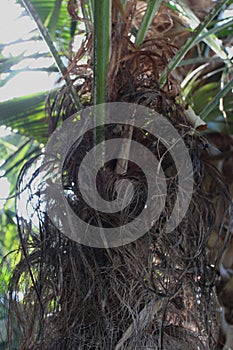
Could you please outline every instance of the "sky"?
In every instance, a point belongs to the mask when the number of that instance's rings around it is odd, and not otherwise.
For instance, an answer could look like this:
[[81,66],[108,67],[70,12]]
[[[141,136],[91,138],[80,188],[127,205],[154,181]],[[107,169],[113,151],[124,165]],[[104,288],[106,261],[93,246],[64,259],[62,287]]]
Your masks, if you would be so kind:
[[[29,32],[36,29],[34,22],[29,18],[31,17],[20,16],[22,12],[22,7],[13,0],[1,0],[0,11],[0,44],[3,43],[3,44],[13,42],[19,39],[27,39]],[[0,89],[0,102],[15,97],[19,97],[25,95],[53,89],[57,77],[57,73],[53,73],[49,75],[45,72],[22,72],[18,74]],[[27,55],[37,52],[48,52],[47,47],[45,43],[41,41],[36,42],[28,41],[28,42],[11,45],[4,49],[3,54],[5,57],[16,56],[23,52]],[[24,68],[28,66],[34,68],[43,66],[44,67],[51,65],[51,58],[41,58],[35,61],[23,60],[12,68],[15,69]]]
[[[13,0],[1,0],[0,9],[0,45],[3,44],[10,43],[22,38],[26,40],[29,36],[29,32],[36,29],[34,22],[29,17],[21,16],[22,12],[22,7]],[[0,87],[0,103],[6,100],[43,91],[51,90],[54,86],[57,79],[57,74],[53,73],[49,75],[45,72],[22,72],[18,74],[2,87]],[[42,41],[34,42],[27,41],[27,42],[15,45],[8,45],[2,53],[6,57],[16,56],[23,52],[27,55],[37,52],[47,52],[47,46]],[[36,61],[31,59],[31,61],[24,59],[12,68],[14,69],[19,69],[29,66],[33,68],[51,66],[51,58],[41,58]],[[9,184],[6,178],[0,173],[0,211],[3,207],[5,202],[4,198],[6,198],[9,194]],[[3,138],[9,131],[0,126],[0,138]],[[0,158],[0,166],[2,160]]]
[[[47,45],[42,40],[38,40],[37,42],[28,40],[31,36],[31,32],[37,29],[33,20],[29,16],[21,15],[26,12],[21,5],[14,0],[0,0],[0,44],[7,44],[7,45],[2,52],[3,57],[14,57],[24,53],[24,57],[38,52],[43,53],[48,51]],[[48,91],[52,90],[55,86],[59,76],[58,73],[32,72],[25,71],[18,74],[1,87],[0,88],[0,103],[10,99],[40,92]],[[12,70],[17,69],[48,67],[53,63],[52,58],[27,59],[23,58],[19,63],[12,67]],[[9,184],[6,178],[4,178],[0,170],[0,211],[6,201],[1,199],[7,197],[9,193]],[[6,132],[9,133],[9,131],[0,126],[0,143]],[[81,43],[83,37],[77,36],[76,41],[74,44],[78,48]],[[20,39],[25,41],[20,43],[16,44],[14,42]],[[0,78],[4,80],[4,74],[2,74]],[[2,160],[0,158],[0,166]]]

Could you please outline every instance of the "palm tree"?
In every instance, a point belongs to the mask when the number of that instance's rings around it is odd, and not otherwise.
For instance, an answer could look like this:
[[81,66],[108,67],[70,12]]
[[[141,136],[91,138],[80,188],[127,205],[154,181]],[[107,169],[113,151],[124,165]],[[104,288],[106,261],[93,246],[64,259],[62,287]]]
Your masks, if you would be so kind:
[[[233,83],[231,75],[232,63],[223,45],[229,43],[232,21],[223,21],[218,15],[230,1],[218,2],[200,21],[191,5],[178,1],[116,1],[68,1],[68,11],[72,20],[70,24],[71,37],[67,37],[67,30],[61,31],[68,18],[61,0],[40,2],[24,0],[24,4],[35,21],[62,75],[64,86],[47,98],[48,124],[41,114],[41,109],[32,108],[32,113],[27,113],[23,124],[7,103],[3,105],[8,114],[3,120],[4,124],[16,127],[23,134],[43,141],[61,125],[65,125],[70,116],[86,107],[107,102],[133,103],[158,113],[171,122],[185,143],[192,161],[194,184],[191,201],[183,220],[170,233],[165,228],[172,211],[179,189],[180,170],[160,139],[145,131],[146,123],[142,128],[110,124],[106,126],[99,118],[108,118],[104,109],[97,115],[95,123],[103,126],[86,132],[68,153],[62,170],[63,182],[66,198],[74,212],[90,226],[117,227],[133,221],[147,205],[147,181],[144,170],[131,161],[121,161],[129,157],[128,149],[138,141],[159,160],[166,177],[167,194],[164,207],[158,219],[142,237],[123,246],[97,248],[80,244],[60,232],[48,212],[49,204],[44,197],[43,181],[39,181],[40,172],[51,171],[51,164],[31,161],[25,164],[18,179],[17,221],[22,253],[9,282],[10,300],[9,349],[15,336],[13,330],[17,328],[18,349],[170,349],[197,349],[211,349],[222,341],[218,336],[219,323],[215,320],[218,303],[214,287],[217,276],[218,262],[229,237],[229,228],[224,226],[231,200],[228,189],[215,167],[206,146],[207,142],[201,133],[209,119],[216,131],[231,130],[231,91]],[[117,196],[114,187],[117,180],[130,180],[134,188],[132,203],[124,210],[111,214],[99,212],[87,206],[82,197],[78,174],[83,158],[99,141],[125,137],[127,146],[119,150],[118,156],[99,170],[97,185],[99,192],[110,202]],[[72,47],[76,25],[82,22],[85,27],[85,39],[76,53]],[[63,32],[62,42],[69,64],[63,67],[59,51],[55,45],[57,33]],[[31,206],[31,217],[26,218],[22,211],[23,204],[27,208]],[[21,198],[26,188],[31,201],[24,204]],[[43,23],[49,12],[51,14],[47,32]],[[18,301],[19,291],[23,297]],[[15,108],[21,102],[16,100]]]

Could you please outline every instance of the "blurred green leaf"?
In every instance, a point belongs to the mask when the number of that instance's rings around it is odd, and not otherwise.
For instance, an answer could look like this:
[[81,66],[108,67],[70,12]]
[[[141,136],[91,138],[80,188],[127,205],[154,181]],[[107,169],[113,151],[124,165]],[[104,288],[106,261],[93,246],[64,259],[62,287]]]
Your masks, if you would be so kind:
[[[70,33],[71,31],[71,26],[72,22],[68,15],[67,10],[67,2],[60,0],[31,0],[32,5],[34,6],[40,18],[44,25],[47,29],[52,39],[56,41],[57,45],[62,49],[68,50],[69,44],[71,37]],[[23,1],[18,0],[20,4]]]
[[[190,27],[193,21],[192,29],[194,29],[193,32],[186,42],[177,52],[173,58],[172,58],[167,66],[162,73],[160,77],[159,83],[160,87],[163,87],[167,80],[167,76],[178,67],[180,63],[187,53],[197,42],[201,34],[205,33],[209,25],[224,7],[228,0],[224,0],[217,3],[216,5],[206,17],[204,21],[200,22],[191,10],[183,2],[179,2],[175,1],[174,8],[176,8],[178,12],[183,11],[186,16],[190,18]],[[218,40],[212,37],[209,39],[203,40],[217,53],[219,57],[223,59],[227,59],[227,55],[222,49],[220,44]]]
[[222,88],[218,89],[218,91],[215,96],[211,99],[209,97],[209,101],[207,101],[208,105],[201,111],[200,115],[203,120],[206,119],[206,118],[210,113],[219,103],[220,99],[224,97],[232,90],[233,86],[233,78]]
[[[47,119],[45,115],[45,100],[48,93],[44,92],[38,94],[17,98],[7,101],[0,103],[0,125],[4,125],[12,128],[13,129],[17,129],[20,134],[24,135],[37,140],[42,143],[47,141],[48,135],[48,124]],[[54,97],[55,91],[50,95]]]

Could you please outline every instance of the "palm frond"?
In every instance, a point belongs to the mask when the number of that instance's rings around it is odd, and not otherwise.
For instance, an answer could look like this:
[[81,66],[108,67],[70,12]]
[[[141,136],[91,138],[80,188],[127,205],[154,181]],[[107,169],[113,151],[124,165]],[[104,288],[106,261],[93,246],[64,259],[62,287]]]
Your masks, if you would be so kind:
[[[37,140],[42,143],[47,141],[48,135],[48,124],[47,119],[45,115],[45,100],[48,92],[44,92],[30,96],[26,96],[3,102],[0,105],[0,124],[17,130],[21,134]],[[51,94],[53,96],[55,92]]]
[[[197,21],[195,25],[196,27],[193,32],[184,45],[180,48],[176,54],[169,63],[165,70],[162,72],[159,83],[162,88],[166,82],[168,74],[169,74],[176,69],[176,68],[185,56],[190,49],[195,45],[200,36],[203,32],[205,33],[208,26],[214,19],[218,14],[224,7],[228,2],[230,0],[225,0],[218,2],[218,3],[210,12],[203,22],[200,22],[197,27]],[[217,45],[216,40],[214,41],[215,47],[215,51],[216,51],[218,47],[218,53],[220,53],[221,57],[222,58],[227,59],[227,57],[226,53],[219,49],[219,45]],[[189,11],[189,13],[186,8],[186,12],[188,12],[190,16],[191,11]],[[207,43],[210,44],[210,40],[208,40]],[[213,43],[211,39],[211,41],[211,46],[214,46],[212,45]]]

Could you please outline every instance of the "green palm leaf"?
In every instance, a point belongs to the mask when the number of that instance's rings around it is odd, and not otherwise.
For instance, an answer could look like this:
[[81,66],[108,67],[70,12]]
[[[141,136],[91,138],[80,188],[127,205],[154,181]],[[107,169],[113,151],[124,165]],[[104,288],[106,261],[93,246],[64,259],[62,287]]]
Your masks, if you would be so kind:
[[[0,124],[9,127],[13,129],[17,129],[20,134],[24,135],[37,140],[42,143],[47,141],[48,135],[48,123],[45,114],[45,100],[47,95],[47,91],[42,93],[37,94],[30,96],[26,96],[7,101],[0,104]],[[54,92],[50,95],[53,96]]]

